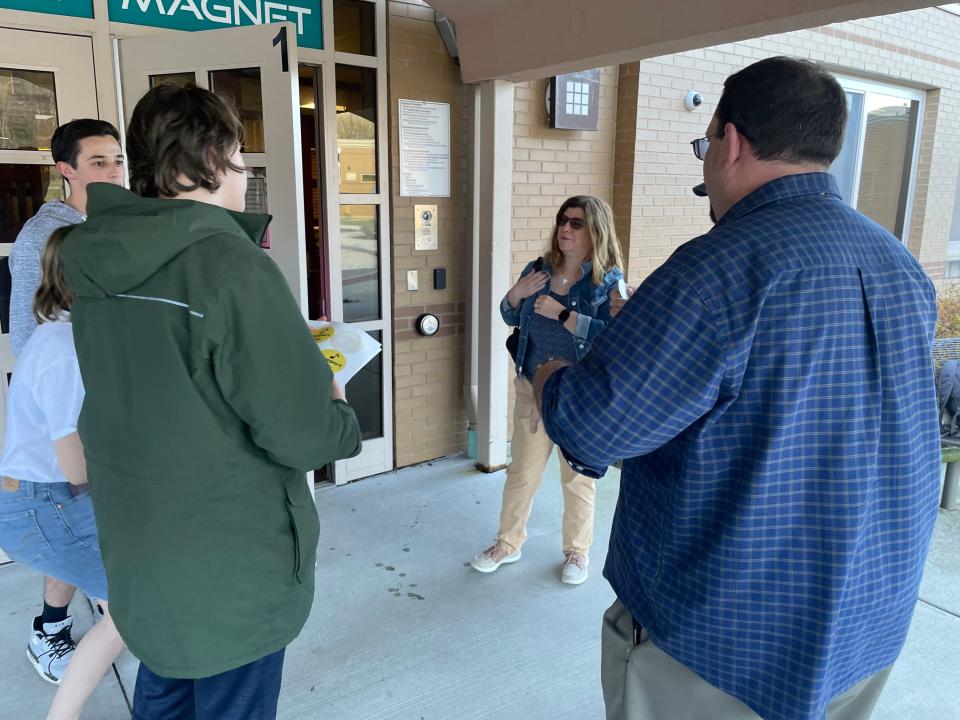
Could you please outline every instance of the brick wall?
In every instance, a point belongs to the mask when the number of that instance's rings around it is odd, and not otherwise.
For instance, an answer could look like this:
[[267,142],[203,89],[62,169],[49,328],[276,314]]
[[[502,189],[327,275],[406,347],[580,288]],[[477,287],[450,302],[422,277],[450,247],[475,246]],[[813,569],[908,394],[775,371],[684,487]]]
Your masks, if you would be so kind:
[[550,234],[557,211],[564,200],[575,194],[590,194],[612,202],[618,67],[601,68],[598,130],[594,131],[559,130],[548,128],[545,98],[548,79],[531,81],[515,85],[514,114],[512,246],[512,278],[518,277],[525,264],[542,253]]
[[[960,158],[960,59],[955,52],[955,39],[960,33],[960,17],[935,8],[923,10],[832,25],[651,59],[640,62],[636,119],[636,162],[632,176],[623,180],[622,187],[631,189],[633,204],[627,235],[630,251],[629,280],[641,281],[681,243],[709,229],[707,200],[694,197],[689,188],[702,180],[701,163],[693,157],[688,141],[704,134],[727,76],[757,59],[783,54],[807,58],[827,64],[835,73],[888,84],[926,89],[926,101],[908,246],[936,281],[942,280]],[[705,103],[694,112],[685,111],[682,100],[689,89],[702,92]]]
[[616,226],[622,249],[625,265],[624,271],[629,277],[629,268],[638,263],[640,250],[639,244],[632,244],[631,239],[641,207],[636,202],[634,187],[637,178],[635,172],[638,122],[637,117],[639,97],[639,80],[640,62],[620,65],[617,92],[617,115],[615,145],[612,202]]
[[[464,315],[469,266],[469,191],[467,131],[468,89],[460,81],[459,69],[447,52],[437,30],[433,10],[420,2],[389,2],[388,7],[388,61],[390,116],[390,150],[394,325],[395,448],[396,466],[400,467],[462,451],[466,444],[466,412],[462,398],[465,348]],[[451,198],[408,198],[399,196],[398,99],[410,99],[449,103],[451,107]],[[414,208],[415,204],[438,204],[438,251],[416,251],[414,247]],[[414,332],[414,319],[425,311],[437,315],[442,326],[436,336],[425,338]],[[447,268],[447,289],[433,290],[433,268]],[[407,292],[407,270],[419,271],[419,291]]]

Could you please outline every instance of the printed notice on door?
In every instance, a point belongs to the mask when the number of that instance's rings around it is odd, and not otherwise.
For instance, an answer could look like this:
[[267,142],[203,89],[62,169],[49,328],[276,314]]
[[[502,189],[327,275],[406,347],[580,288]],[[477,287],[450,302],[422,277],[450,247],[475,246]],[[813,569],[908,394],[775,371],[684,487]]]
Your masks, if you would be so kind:
[[400,195],[407,197],[450,197],[450,104],[399,99],[400,174]]

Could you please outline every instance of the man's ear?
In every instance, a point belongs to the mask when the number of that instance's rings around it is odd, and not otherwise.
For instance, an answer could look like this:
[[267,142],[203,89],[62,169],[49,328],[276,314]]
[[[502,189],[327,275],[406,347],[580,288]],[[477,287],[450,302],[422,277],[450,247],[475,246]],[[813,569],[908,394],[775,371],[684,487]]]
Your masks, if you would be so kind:
[[55,164],[57,170],[65,180],[69,181],[76,178],[76,169],[67,162],[63,161],[60,161]]
[[742,152],[749,152],[743,137],[737,130],[736,126],[732,123],[727,122],[724,126],[724,153],[721,159],[723,167],[728,168],[740,159]]

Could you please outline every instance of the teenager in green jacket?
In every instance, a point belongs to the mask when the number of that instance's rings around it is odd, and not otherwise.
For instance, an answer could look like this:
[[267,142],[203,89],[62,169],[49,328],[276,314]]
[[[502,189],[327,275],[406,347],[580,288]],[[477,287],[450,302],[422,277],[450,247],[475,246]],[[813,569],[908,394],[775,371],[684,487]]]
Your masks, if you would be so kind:
[[162,720],[204,718],[259,720],[275,717],[285,646],[298,635],[311,609],[319,522],[304,473],[360,451],[360,433],[356,418],[322,357],[278,268],[258,247],[269,217],[243,214],[246,177],[239,149],[242,127],[234,111],[221,98],[201,88],[161,85],[148,92],[134,110],[126,142],[132,192],[102,183],[89,186],[88,221],[71,233],[62,251],[65,275],[76,296],[72,314],[78,357],[87,394],[79,420],[115,623],[131,651],[142,660],[132,711],[135,719]]

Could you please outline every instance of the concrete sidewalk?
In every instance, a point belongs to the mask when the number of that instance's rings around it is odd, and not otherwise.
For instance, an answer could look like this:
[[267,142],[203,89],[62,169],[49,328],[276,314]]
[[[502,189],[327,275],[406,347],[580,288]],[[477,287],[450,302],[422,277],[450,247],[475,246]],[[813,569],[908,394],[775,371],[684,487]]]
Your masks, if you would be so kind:
[[[468,560],[495,537],[503,473],[482,475],[465,458],[452,458],[375,477],[344,487],[319,489],[317,497],[322,526],[314,610],[301,636],[288,649],[279,718],[292,720],[602,720],[603,710],[599,676],[599,619],[614,595],[601,576],[619,478],[614,471],[598,485],[596,536],[589,580],[579,588],[559,584],[561,499],[556,458],[552,460],[534,508],[522,561],[485,576],[468,568]],[[874,720],[939,720],[957,716],[956,681],[960,658],[960,513],[941,512],[917,610],[907,644],[875,713]],[[4,698],[0,717],[21,720],[43,718],[55,688],[41,681],[25,659],[26,634],[40,600],[41,578],[14,565],[0,568],[0,664]],[[108,720],[129,718],[127,698],[132,698],[137,662],[129,654],[100,686],[83,718]],[[79,623],[89,625],[90,612],[75,600]]]

